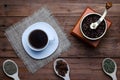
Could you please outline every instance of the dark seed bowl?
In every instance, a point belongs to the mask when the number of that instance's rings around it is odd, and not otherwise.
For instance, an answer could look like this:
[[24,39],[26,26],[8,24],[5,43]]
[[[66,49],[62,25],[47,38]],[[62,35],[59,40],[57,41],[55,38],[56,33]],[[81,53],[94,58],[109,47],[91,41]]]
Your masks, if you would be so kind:
[[105,19],[100,23],[96,29],[92,29],[90,28],[90,24],[96,22],[98,20],[100,20],[98,19],[102,16],[100,14],[94,13],[95,14],[92,13],[90,14],[89,14],[84,17],[83,18],[80,25],[80,29],[84,37],[90,40],[97,40],[104,36],[104,34],[105,34],[107,29],[107,25]]

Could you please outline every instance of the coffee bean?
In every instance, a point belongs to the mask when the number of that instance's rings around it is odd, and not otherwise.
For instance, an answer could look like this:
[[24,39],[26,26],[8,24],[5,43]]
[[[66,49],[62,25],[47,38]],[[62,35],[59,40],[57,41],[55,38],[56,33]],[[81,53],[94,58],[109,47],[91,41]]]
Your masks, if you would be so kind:
[[96,29],[91,29],[90,27],[91,23],[93,23],[97,21],[100,17],[100,16],[96,14],[92,14],[90,15],[89,15],[86,17],[84,19],[82,23],[82,24],[81,28],[84,34],[88,37],[93,38],[97,38],[101,36],[105,31],[106,25],[105,26],[105,21],[102,21],[98,26]]

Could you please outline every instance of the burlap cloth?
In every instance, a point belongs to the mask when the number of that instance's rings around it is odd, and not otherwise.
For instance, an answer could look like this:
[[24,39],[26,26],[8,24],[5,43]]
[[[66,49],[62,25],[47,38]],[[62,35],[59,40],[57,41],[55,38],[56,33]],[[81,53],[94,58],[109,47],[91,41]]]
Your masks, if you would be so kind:
[[[43,7],[37,11],[32,15],[28,17],[13,25],[8,28],[5,32],[5,34],[10,42],[17,55],[21,58],[29,71],[33,73],[37,71],[37,70],[45,65],[51,61],[59,56],[63,51],[67,50],[70,45],[70,43],[66,36],[65,35],[65,34],[60,27],[60,26],[49,10],[45,7]],[[32,58],[28,55],[24,49],[21,41],[23,32],[25,31],[25,29],[34,23],[39,22],[43,21],[41,22],[46,22],[48,23],[54,28],[57,33],[59,40],[59,45],[56,51],[50,56],[46,58],[41,60],[37,60]]]

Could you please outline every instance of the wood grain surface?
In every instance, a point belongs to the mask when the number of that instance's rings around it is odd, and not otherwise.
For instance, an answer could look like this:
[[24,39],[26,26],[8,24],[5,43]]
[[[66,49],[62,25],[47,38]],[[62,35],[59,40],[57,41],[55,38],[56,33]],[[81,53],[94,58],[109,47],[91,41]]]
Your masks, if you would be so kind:
[[[11,59],[15,61],[18,65],[19,69],[19,76],[21,80],[63,80],[57,76],[53,70],[53,61],[48,64],[33,74],[29,72],[28,71],[26,67],[23,63],[21,59],[19,58],[18,57],[7,39],[4,34],[5,29],[17,22],[30,15],[40,8],[46,4],[51,11],[60,24],[66,34],[72,45],[71,46],[68,51],[62,53],[62,55],[58,58],[63,58],[69,63],[71,71],[70,72],[70,76],[71,80],[110,80],[110,76],[109,78],[102,70],[101,64],[103,59],[107,57],[110,57],[116,61],[118,67],[117,72],[117,74],[118,80],[120,80],[120,31],[120,9],[119,11],[120,5],[120,0],[0,0],[0,80],[12,80],[12,79],[6,76],[3,71],[2,68],[3,61],[7,59]],[[112,1],[113,5],[113,6],[109,11],[106,17],[112,21],[112,25],[103,38],[100,42],[99,47],[95,48],[92,47],[80,40],[70,34],[71,31],[74,26],[82,13],[86,7],[90,7],[101,14],[104,10],[104,6],[107,1]]]

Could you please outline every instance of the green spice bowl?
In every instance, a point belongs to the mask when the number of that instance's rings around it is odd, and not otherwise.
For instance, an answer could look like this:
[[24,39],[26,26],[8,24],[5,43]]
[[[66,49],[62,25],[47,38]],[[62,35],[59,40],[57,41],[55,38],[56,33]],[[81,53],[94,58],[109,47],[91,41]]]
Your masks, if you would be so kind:
[[116,62],[112,59],[110,58],[105,58],[102,63],[102,67],[104,72],[112,78],[113,80],[117,80],[116,74],[117,68]]

